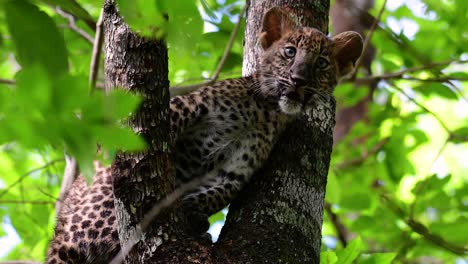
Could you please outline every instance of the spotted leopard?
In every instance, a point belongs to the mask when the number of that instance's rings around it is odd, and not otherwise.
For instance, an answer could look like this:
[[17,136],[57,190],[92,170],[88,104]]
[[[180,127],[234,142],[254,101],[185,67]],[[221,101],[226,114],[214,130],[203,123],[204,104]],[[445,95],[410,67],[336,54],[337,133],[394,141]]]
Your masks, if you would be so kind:
[[[292,120],[307,108],[329,99],[339,79],[351,71],[362,50],[362,37],[356,32],[345,32],[330,38],[317,29],[297,26],[286,12],[279,8],[272,8],[265,14],[259,42],[264,51],[257,71],[251,76],[221,81],[201,88],[189,94],[175,97],[170,101],[170,112],[171,126],[175,139],[175,160],[177,185],[181,184],[197,177],[206,177],[208,181],[184,195],[183,202],[184,207],[202,220],[226,206],[266,161],[271,150],[281,133]],[[70,191],[59,214],[54,238],[48,252],[48,263],[104,263],[119,251],[119,245],[112,193],[112,180],[108,169],[97,165],[95,179],[92,187],[87,187],[82,179],[77,180]]]

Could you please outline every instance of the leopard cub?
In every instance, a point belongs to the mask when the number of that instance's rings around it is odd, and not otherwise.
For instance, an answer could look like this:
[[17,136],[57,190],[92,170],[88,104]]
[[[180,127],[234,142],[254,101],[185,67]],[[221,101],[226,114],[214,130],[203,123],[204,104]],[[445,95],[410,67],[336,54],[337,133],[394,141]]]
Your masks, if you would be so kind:
[[355,32],[345,32],[331,38],[314,28],[297,26],[286,12],[277,7],[269,10],[264,17],[260,43],[263,49],[263,54],[257,71],[251,76],[221,81],[211,86],[204,87],[187,95],[175,97],[171,101],[171,116],[172,128],[176,136],[175,162],[177,170],[177,179],[179,184],[197,177],[207,177],[209,181],[184,196],[184,204],[189,212],[205,218],[225,207],[266,161],[272,148],[287,124],[306,108],[329,99],[339,79],[353,70],[355,62],[361,54],[363,45],[361,36]]
[[[264,51],[257,71],[251,76],[221,81],[213,85],[203,87],[189,94],[173,98],[170,103],[170,116],[172,129],[175,136],[175,149],[174,154],[177,184],[180,185],[197,177],[203,177],[207,182],[185,194],[182,201],[186,211],[195,216],[198,233],[206,232],[207,216],[225,207],[265,162],[279,136],[292,119],[307,108],[328,99],[331,95],[339,79],[350,72],[362,51],[362,37],[356,32],[345,32],[330,38],[315,28],[297,26],[285,11],[280,8],[272,8],[265,14],[259,42]],[[59,214],[54,238],[48,252],[48,263],[104,263],[113,257],[120,248],[118,239],[115,213],[112,192],[112,181],[109,169],[97,166],[98,173],[91,187],[86,187],[80,179],[75,183],[64,202],[63,210]]]

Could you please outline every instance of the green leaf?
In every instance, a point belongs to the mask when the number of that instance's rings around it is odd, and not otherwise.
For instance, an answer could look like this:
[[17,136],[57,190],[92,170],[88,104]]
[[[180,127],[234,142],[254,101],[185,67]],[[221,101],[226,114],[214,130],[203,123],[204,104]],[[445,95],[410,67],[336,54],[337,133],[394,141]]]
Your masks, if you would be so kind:
[[446,222],[440,222],[430,225],[429,230],[433,233],[441,236],[445,238],[450,242],[459,244],[464,245],[468,244],[468,237],[464,231],[464,230],[468,230],[468,217],[460,217],[454,221]]
[[363,254],[360,258],[358,263],[363,264],[390,264],[395,257],[397,255],[394,253],[375,253],[373,254]]
[[338,263],[343,264],[350,264],[358,257],[364,246],[364,245],[360,237],[357,237],[349,243],[345,249],[338,250],[337,249],[336,254],[338,258]]
[[223,212],[221,211],[217,212],[219,213],[214,214],[209,217],[209,221],[210,225],[211,225],[217,222],[223,222],[225,220],[225,216]]
[[33,65],[38,64],[43,65],[51,77],[58,76],[68,71],[68,65],[67,52],[63,38],[53,20],[44,12],[39,10],[37,6],[33,5],[26,1],[14,1],[10,0],[5,3],[5,11],[7,25],[15,45],[19,62],[24,69]]
[[335,174],[331,172],[330,172],[328,176],[326,190],[326,200],[331,203],[335,204],[339,203],[341,195],[340,189],[341,187],[337,178]]
[[436,95],[441,97],[444,98],[454,100],[458,100],[458,94],[454,92],[451,88],[441,83],[434,82],[428,83],[429,82],[424,82],[424,83],[413,88],[416,91],[426,96]]
[[453,143],[461,143],[466,142],[466,138],[468,138],[468,127],[461,127],[452,132],[453,136],[450,138]]
[[466,72],[451,72],[453,73],[449,73],[447,76],[451,78],[458,79],[466,79],[464,80],[468,79],[468,73]]
[[142,150],[145,146],[144,140],[128,128],[121,128],[113,126],[96,126],[93,130],[97,138],[98,142],[102,144],[106,149],[122,149],[130,151]]
[[338,259],[335,252],[331,251],[327,251],[325,252],[321,252],[320,255],[320,264],[332,264],[337,263]]
[[160,5],[157,0],[118,0],[119,11],[125,19],[125,22],[129,24],[132,29],[136,31],[145,36],[155,36],[157,33],[159,37],[167,33],[166,22],[163,16],[166,10],[161,9]]
[[340,206],[347,209],[352,210],[363,210],[369,208],[371,204],[370,195],[367,193],[356,193],[354,194],[346,195],[342,195],[341,198],[341,202]]

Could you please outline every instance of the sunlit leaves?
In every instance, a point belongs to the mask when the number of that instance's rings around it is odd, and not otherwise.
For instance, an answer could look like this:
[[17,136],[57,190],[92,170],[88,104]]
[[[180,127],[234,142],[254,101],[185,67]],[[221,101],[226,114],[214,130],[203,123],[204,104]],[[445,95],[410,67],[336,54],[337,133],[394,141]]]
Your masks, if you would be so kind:
[[203,23],[198,11],[198,1],[186,0],[178,1],[177,4],[170,4],[166,1],[150,0],[118,0],[119,9],[126,21],[133,29],[143,35],[153,37],[164,37],[168,43],[170,47],[184,51],[198,41],[203,31]]
[[320,264],[332,264],[336,263],[343,264],[359,263],[374,264],[390,264],[395,257],[395,253],[386,253],[366,254],[362,254],[365,248],[365,246],[361,238],[357,237],[348,244],[346,248],[335,251],[325,251],[320,254]]
[[63,38],[56,25],[50,17],[35,6],[26,1],[7,1],[4,5],[5,9],[6,21],[16,49],[18,62],[24,67],[29,67],[35,64],[40,64],[47,73],[51,75],[63,74],[68,71],[67,52]]
[[[466,246],[468,192],[466,158],[468,132],[466,64],[454,63],[413,72],[381,81],[375,89],[369,104],[365,105],[368,114],[351,129],[345,138],[335,143],[326,194],[333,210],[349,231],[360,236],[362,242],[353,242],[344,250],[338,241],[336,252],[322,252],[321,263],[340,263],[344,260],[360,263],[390,263],[396,254],[388,253],[366,254],[370,251],[398,253],[397,263],[401,260],[412,262],[431,257],[442,263],[453,263],[456,257],[412,231],[406,222],[412,208],[414,217],[430,231],[453,243]],[[105,97],[100,91],[89,92],[87,78],[92,45],[65,26],[70,22],[53,12],[56,5],[75,17],[77,24],[92,34],[83,21],[96,21],[103,1],[81,0],[0,0],[0,78],[16,80],[16,85],[0,84],[0,141],[9,143],[0,147],[0,193],[30,170],[44,165],[53,160],[62,160],[23,178],[22,182],[1,195],[0,200],[37,200],[52,201],[56,198],[63,167],[63,150],[70,152],[85,163],[96,157],[96,143],[100,145],[109,157],[118,149],[136,149],[142,146],[141,139],[123,125],[129,113],[134,111],[140,100],[120,91]],[[171,84],[199,83],[211,75],[218,63],[244,1],[231,0],[170,1],[148,0],[119,0],[118,9],[132,28],[144,35],[164,37],[169,46]],[[466,19],[468,0],[451,1],[425,0],[426,8],[418,14],[407,0],[393,12],[386,10],[372,41],[376,48],[376,56],[372,65],[372,75],[384,75],[440,61],[466,59]],[[0,217],[10,220],[23,241],[21,245],[10,253],[10,259],[22,258],[42,260],[53,225],[53,204],[3,204],[0,208]],[[242,26],[221,73],[221,78],[241,75],[243,30]],[[336,88],[337,107],[349,107],[366,98],[366,83],[359,88],[348,83]],[[393,30],[387,23],[392,16],[403,27],[402,21],[415,21],[418,31],[410,37],[404,35],[408,30]],[[444,130],[433,116],[412,101],[425,106],[447,124],[452,133]],[[402,209],[398,214],[381,199],[383,193]],[[223,213],[210,217],[210,223],[224,220]],[[383,1],[376,1],[372,14],[376,14]],[[448,145],[437,158],[442,143],[448,139]],[[334,236],[332,223],[326,220],[325,224]],[[450,79],[450,83],[437,80]],[[356,78],[365,77],[360,72]],[[401,93],[406,93],[413,101]]]
[[[135,109],[140,100],[122,92],[116,91],[107,96],[98,91],[90,94],[86,76],[69,76],[68,71],[68,59],[64,40],[55,23],[48,15],[32,4],[26,1],[8,1],[5,5],[6,15],[10,33],[14,41],[18,60],[23,68],[16,76],[16,87],[9,89],[3,89],[0,93],[2,130],[0,134],[0,142],[5,143],[11,141],[15,141],[28,148],[42,148],[49,144],[58,148],[64,148],[71,154],[77,157],[83,167],[88,166],[95,157],[96,144],[101,143],[106,151],[113,152],[117,149],[126,149],[130,150],[141,149],[144,145],[141,139],[121,124],[122,120],[128,117],[129,113]],[[35,39],[38,43],[30,40]]]

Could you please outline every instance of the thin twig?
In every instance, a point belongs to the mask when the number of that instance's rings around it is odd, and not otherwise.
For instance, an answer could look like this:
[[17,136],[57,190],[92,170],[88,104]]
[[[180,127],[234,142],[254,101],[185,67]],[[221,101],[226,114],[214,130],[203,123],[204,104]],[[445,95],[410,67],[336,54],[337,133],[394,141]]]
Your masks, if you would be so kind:
[[0,200],[0,204],[54,204],[54,201],[49,201],[31,200]]
[[[177,188],[171,193],[164,198],[153,206],[149,212],[145,214],[145,215],[139,224],[142,234],[146,231],[150,224],[154,219],[163,209],[168,207],[172,205],[175,201],[182,197],[186,192],[192,190],[201,185],[213,176],[209,174],[201,178],[199,177],[194,179],[185,184],[184,184]],[[134,238],[126,242],[128,243],[122,246],[119,252],[110,263],[113,264],[117,264],[122,263],[125,257],[131,250],[140,238]]]
[[[384,12],[387,0],[384,0],[384,1],[381,8],[370,29],[366,36],[363,46],[362,54],[365,54],[370,44],[371,39],[373,34],[377,27],[377,26],[381,19],[383,12]],[[353,81],[356,77],[358,70],[362,63],[363,56],[360,56],[356,63],[350,78]]]
[[366,77],[360,78],[355,79],[355,81],[366,83],[366,82],[370,82],[384,80],[400,78],[404,78],[403,77],[405,74],[434,68],[441,66],[443,66],[454,63],[465,64],[463,63],[468,63],[468,60],[452,59],[453,60],[449,60],[440,62],[435,62],[425,65],[409,68],[401,70],[396,72],[390,73],[385,73],[385,74]]
[[100,14],[100,15],[96,24],[96,30],[95,37],[93,41],[93,48],[90,66],[89,84],[91,89],[95,89],[95,87],[99,70],[99,67],[101,54],[103,42],[103,9],[102,7]]
[[57,7],[58,8],[55,8],[56,13],[63,17],[63,18],[68,19],[69,22],[67,26],[79,35],[85,39],[90,43],[92,44],[94,40],[93,39],[88,33],[76,25],[76,19],[73,15],[68,13],[61,9]]
[[201,87],[205,86],[210,85],[216,82],[223,67],[231,50],[236,37],[243,19],[244,14],[246,10],[246,4],[239,13],[239,19],[231,33],[230,37],[226,46],[223,54],[215,70],[212,75],[207,82],[199,84],[192,85],[180,87],[175,86],[175,87],[170,88],[170,93],[172,97],[189,93]]
[[335,228],[338,238],[340,241],[344,249],[346,247],[348,243],[348,239],[349,239],[351,235],[350,231],[346,228],[339,218],[339,216],[333,212],[331,208],[331,204],[327,202],[326,202],[324,208],[325,206],[325,211],[326,211],[331,222]]
[[5,84],[14,85],[17,83],[13,80],[5,79],[0,78],[0,83]]
[[386,82],[389,84],[396,90],[406,97],[409,100],[415,104],[426,112],[434,117],[439,123],[446,132],[450,135],[454,134],[452,132],[439,116],[417,101],[396,85],[395,84],[391,82]]
[[413,232],[417,233],[422,236],[422,238],[436,246],[440,247],[453,253],[462,256],[466,256],[468,253],[468,247],[456,245],[446,240],[437,234],[433,234],[427,227],[418,221],[411,217],[408,218],[404,210],[386,194],[381,194],[380,197],[395,214],[396,214],[410,227]]
[[57,160],[53,160],[45,164],[44,165],[34,169],[27,172],[21,176],[20,176],[18,180],[8,186],[4,191],[0,193],[0,197],[1,197],[6,194],[9,190],[21,182],[27,177],[31,174],[42,170],[47,168],[52,165],[59,162],[63,162],[65,160],[63,159],[55,159]]
[[33,261],[27,261],[16,260],[12,261],[4,261],[0,262],[0,264],[41,264],[41,262]]
[[402,77],[403,80],[417,81],[426,82],[440,82],[459,81],[468,81],[468,78],[461,77],[457,77],[443,76],[444,77],[430,78],[425,78],[407,77]]

